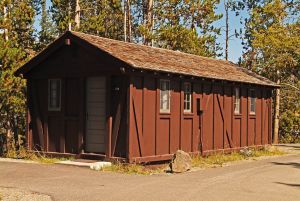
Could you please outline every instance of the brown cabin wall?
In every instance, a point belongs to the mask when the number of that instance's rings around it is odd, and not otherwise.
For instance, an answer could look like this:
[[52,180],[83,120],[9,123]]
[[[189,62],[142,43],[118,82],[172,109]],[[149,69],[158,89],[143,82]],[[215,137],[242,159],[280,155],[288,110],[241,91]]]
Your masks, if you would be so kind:
[[[105,76],[107,81],[107,112],[106,116],[107,130],[107,144],[108,144],[106,153],[107,157],[116,156],[126,157],[126,126],[126,106],[126,97],[128,84],[120,69],[128,66],[104,52],[100,51],[89,45],[73,39],[70,45],[62,45],[54,52],[43,59],[36,68],[26,74],[28,93],[27,142],[30,149],[40,149],[47,152],[72,153],[80,153],[84,147],[86,112],[85,110],[86,78],[96,76]],[[61,79],[61,111],[54,112],[48,111],[48,79],[52,78],[57,79]],[[115,122],[117,111],[113,109],[122,104],[120,116],[121,120],[116,129]],[[120,88],[119,92],[113,91],[112,87]],[[125,94],[125,98],[121,98],[121,94]],[[43,136],[41,141],[39,136]],[[113,145],[115,150],[111,150]],[[117,131],[113,133],[113,129]]]
[[[233,150],[247,146],[270,144],[272,135],[271,118],[271,89],[263,87],[238,84],[230,84],[230,83],[180,79],[175,77],[165,77],[143,76],[131,76],[129,102],[129,158],[131,162],[143,162],[147,161],[168,159],[176,150],[181,149],[187,152],[207,154],[219,150]],[[159,80],[162,78],[171,80],[171,110],[170,114],[164,114],[159,112]],[[192,113],[188,114],[183,113],[183,95],[182,86],[185,81],[192,82],[193,93],[192,98]],[[234,91],[234,87],[241,87],[241,114],[235,115],[233,111]],[[250,89],[256,89],[256,115],[250,115],[249,110],[250,98],[248,95]],[[199,97],[203,114],[199,115],[196,110],[196,102]]]
[[[83,102],[84,96],[82,83],[82,79],[78,78],[65,78],[61,80],[61,111],[48,111],[48,79],[34,79],[28,80],[29,85],[28,86],[29,118],[28,122],[30,129],[28,131],[29,147],[34,150],[39,149],[48,152],[74,153],[78,153],[81,146],[82,148],[82,135],[84,127],[83,122],[83,115],[84,111]],[[43,136],[41,141],[39,136]]]
[[[27,138],[28,147],[32,150],[41,150],[47,152],[54,152],[80,154],[85,145],[85,120],[86,116],[85,107],[85,77],[73,77],[65,78],[55,77],[61,79],[61,111],[48,111],[48,79],[32,79],[28,80],[28,97]],[[107,129],[106,133],[107,151],[105,154],[109,157],[126,157],[126,152],[127,148],[126,141],[126,137],[127,117],[126,112],[127,102],[126,97],[128,85],[126,76],[116,76],[106,75],[107,79],[107,112],[106,119]],[[121,103],[120,124],[116,123],[118,107]],[[115,91],[110,87],[116,87],[121,89],[119,91]],[[119,125],[117,130],[115,124]],[[113,133],[114,129],[118,131]],[[40,137],[42,135],[42,141]]]

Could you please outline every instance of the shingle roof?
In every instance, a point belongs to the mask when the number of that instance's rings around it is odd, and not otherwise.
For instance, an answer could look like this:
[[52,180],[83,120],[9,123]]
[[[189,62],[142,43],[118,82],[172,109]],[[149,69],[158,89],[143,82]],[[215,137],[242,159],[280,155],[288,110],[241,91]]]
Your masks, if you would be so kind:
[[137,69],[157,71],[168,73],[172,73],[192,76],[206,78],[230,81],[277,87],[280,87],[277,84],[255,73],[230,62],[222,60],[204,57],[170,50],[131,43],[110,39],[83,33],[71,31],[69,31],[56,40],[44,50],[34,57],[22,67],[15,72],[16,75],[25,74],[35,67],[41,59],[48,56],[52,52],[56,50],[57,44],[62,44],[62,40],[70,35],[78,38],[109,54],[118,59]]
[[229,62],[222,60],[209,58],[165,49],[120,41],[72,31],[72,34],[84,40],[100,49],[138,69],[152,70],[170,73],[175,73],[199,77],[223,80],[241,82],[261,85],[278,86],[273,82],[253,72]]

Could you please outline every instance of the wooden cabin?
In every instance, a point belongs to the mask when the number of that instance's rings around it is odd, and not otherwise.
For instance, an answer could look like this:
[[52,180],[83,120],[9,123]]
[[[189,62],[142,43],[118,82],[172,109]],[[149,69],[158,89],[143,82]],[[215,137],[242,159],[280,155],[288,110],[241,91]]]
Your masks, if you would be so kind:
[[28,106],[27,125],[27,144],[30,149],[43,151],[49,153],[73,154],[79,157],[95,156],[108,160],[118,159],[130,162],[146,162],[170,159],[173,153],[179,149],[190,153],[201,154],[205,155],[217,151],[232,151],[248,146],[258,146],[270,144],[272,140],[272,90],[278,86],[269,80],[230,62],[193,55],[180,52],[119,41],[76,32],[66,32],[17,71],[16,75],[23,76],[27,81]]

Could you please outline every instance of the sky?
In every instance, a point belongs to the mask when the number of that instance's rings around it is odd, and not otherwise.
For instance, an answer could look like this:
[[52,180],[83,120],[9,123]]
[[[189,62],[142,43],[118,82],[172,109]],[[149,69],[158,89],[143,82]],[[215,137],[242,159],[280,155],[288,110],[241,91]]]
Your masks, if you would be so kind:
[[[229,60],[236,63],[242,55],[243,51],[240,38],[232,37],[230,41],[229,42]],[[243,27],[240,23],[240,16],[236,17],[234,12],[230,12],[229,17],[229,19],[230,35],[234,34],[236,28],[238,30]],[[219,27],[223,27],[221,34],[218,38],[217,41],[223,48],[222,52],[226,52],[225,51],[225,17],[222,18],[222,19],[216,22],[215,21],[215,26]],[[223,1],[221,1],[216,11],[218,14],[221,13],[225,13]],[[39,29],[38,25],[39,23],[39,18],[38,16],[35,25],[36,28]],[[47,6],[51,5],[50,0],[47,0]],[[225,57],[225,53],[223,53],[223,54],[222,59]],[[242,12],[241,16],[245,15]]]
[[[228,56],[230,61],[237,63],[243,52],[243,48],[241,44],[241,39],[237,38],[234,36],[230,38],[229,45],[229,54]],[[243,27],[240,23],[240,20],[241,16],[245,17],[247,13],[241,13],[241,15],[236,17],[234,12],[230,12],[229,15],[229,27],[230,31],[229,36],[230,36],[235,33],[235,29],[239,32],[240,29],[243,29]],[[217,41],[218,41],[223,48],[223,59],[225,56],[225,16],[222,16],[224,17],[214,24],[218,27],[223,27],[221,34],[221,36],[219,36]],[[220,13],[225,13],[224,4],[222,0],[220,4],[218,7],[216,12],[219,14]]]

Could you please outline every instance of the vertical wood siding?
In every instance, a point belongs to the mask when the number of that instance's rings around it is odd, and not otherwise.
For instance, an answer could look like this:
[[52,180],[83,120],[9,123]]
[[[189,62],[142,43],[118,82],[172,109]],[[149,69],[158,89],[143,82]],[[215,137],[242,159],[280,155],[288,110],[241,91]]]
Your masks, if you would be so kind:
[[[160,113],[159,103],[160,93],[159,87],[160,77],[142,76],[131,76],[131,82],[132,88],[128,104],[131,106],[129,112],[129,127],[130,148],[131,152],[130,161],[142,161],[157,160],[166,158],[179,149],[189,152],[195,153],[199,152],[205,155],[218,150],[231,150],[247,146],[270,144],[271,128],[270,110],[271,108],[271,89],[262,87],[214,82],[189,80],[192,84],[192,112],[187,114],[183,112],[183,84],[184,80],[178,78],[166,77],[161,78],[171,80],[171,106],[170,113]],[[234,87],[240,87],[241,91],[241,114],[234,114]],[[256,93],[256,111],[255,115],[250,114],[250,97],[248,96],[250,89],[254,89]],[[203,114],[199,115],[196,110],[196,106],[197,99],[200,99]]]
[[[111,118],[111,140],[107,143],[111,143],[109,151],[112,157],[127,157],[130,162],[139,161],[143,162],[168,159],[176,150],[181,149],[187,152],[207,154],[219,150],[231,150],[246,146],[270,144],[272,138],[271,89],[263,87],[224,83],[215,81],[185,80],[177,77],[149,76],[134,76],[129,77],[123,76],[111,76],[111,86],[121,86],[119,91],[111,90],[110,112],[107,113],[107,119]],[[84,77],[62,79],[62,99],[61,112],[49,112],[47,108],[47,79],[28,80],[28,99],[29,105],[28,121],[29,125],[27,131],[29,147],[50,152],[71,153],[79,153],[84,146],[85,136],[85,102]],[[159,84],[161,78],[170,80],[171,92],[170,113],[160,113],[160,95]],[[192,83],[192,110],[190,114],[183,112],[183,102],[184,96],[183,85],[186,81]],[[234,87],[241,87],[241,114],[234,114]],[[248,96],[250,89],[256,89],[256,115],[250,115],[250,97]],[[197,110],[197,99],[199,99],[203,113],[199,114]]]

